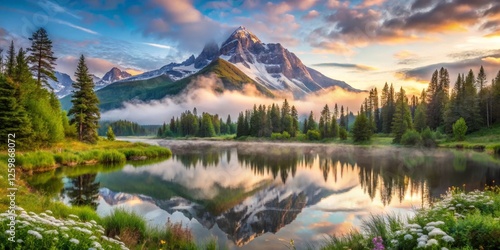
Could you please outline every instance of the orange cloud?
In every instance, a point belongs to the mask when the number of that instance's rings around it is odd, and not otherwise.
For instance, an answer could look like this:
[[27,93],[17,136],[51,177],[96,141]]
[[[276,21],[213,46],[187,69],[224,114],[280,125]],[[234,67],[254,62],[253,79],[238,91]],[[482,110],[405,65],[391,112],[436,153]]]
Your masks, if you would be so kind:
[[496,57],[484,57],[486,58],[482,58],[481,60],[489,63],[496,64],[500,64],[500,58]]

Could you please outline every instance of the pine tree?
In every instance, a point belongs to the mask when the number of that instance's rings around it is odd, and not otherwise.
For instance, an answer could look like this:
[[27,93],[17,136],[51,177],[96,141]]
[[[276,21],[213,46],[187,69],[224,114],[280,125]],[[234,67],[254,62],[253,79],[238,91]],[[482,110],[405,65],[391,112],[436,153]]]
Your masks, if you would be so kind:
[[295,106],[292,106],[291,112],[292,122],[292,133],[290,133],[291,137],[295,137],[297,132],[298,131],[299,131],[298,111],[296,110]]
[[13,77],[16,65],[16,60],[15,49],[13,41],[11,41],[11,44],[7,53],[6,63],[6,67],[5,71],[7,76],[9,77]]
[[32,75],[30,74],[29,67],[26,60],[26,54],[22,48],[20,48],[16,57],[16,66],[13,73],[13,77],[14,81],[22,85],[23,84],[32,79]]
[[[0,147],[5,147],[7,144],[7,138],[11,138],[15,140],[18,146],[22,148],[26,148],[29,146],[30,138],[32,134],[32,130],[31,123],[24,108],[16,97],[19,90],[18,86],[2,74],[0,74],[0,136],[3,141],[2,145]],[[9,137],[8,134],[15,134],[15,138]]]
[[314,115],[312,111],[311,111],[309,116],[308,119],[307,125],[307,129],[306,134],[308,130],[313,130],[317,129],[317,125],[314,119]]
[[[427,123],[426,110],[427,110],[426,103],[425,101],[421,101],[417,106],[414,117],[414,127],[416,131],[421,132],[427,127]],[[425,90],[423,90],[420,98],[421,100],[425,100],[426,93]]]
[[372,135],[372,129],[368,119],[366,116],[366,112],[364,111],[364,107],[362,106],[360,111],[354,122],[354,124],[352,130],[353,140],[356,142],[369,141]]
[[330,129],[331,127],[331,116],[330,111],[328,105],[325,105],[321,113],[320,119],[319,122],[319,127],[320,133],[322,138],[327,138],[331,137]]
[[96,143],[98,139],[97,131],[100,114],[98,106],[99,101],[94,91],[94,84],[92,79],[89,74],[85,59],[83,55],[81,55],[75,74],[77,80],[71,85],[74,89],[72,99],[73,107],[69,110],[68,115],[72,117],[71,124],[76,124],[77,131],[79,140],[90,143]]
[[0,74],[3,74],[4,72],[4,66],[3,53],[3,49],[0,48]]
[[401,88],[396,102],[396,111],[394,115],[392,126],[392,132],[395,137],[393,140],[394,143],[400,143],[402,137],[405,132],[413,127],[412,125],[411,114],[407,99],[405,95],[405,92],[403,88]]
[[107,140],[112,141],[116,140],[115,139],[115,135],[111,126],[108,126],[108,129],[106,134],[107,138]]
[[200,131],[200,137],[214,137],[216,134],[213,124],[211,115],[207,113],[203,113],[202,116]]
[[226,133],[230,134],[234,134],[235,132],[233,128],[232,119],[231,121],[231,117],[229,114],[226,120],[226,125],[228,128],[228,132]]
[[279,105],[275,105],[274,102],[271,107],[270,116],[270,120],[272,128],[272,132],[275,133],[281,133],[281,117]]
[[[285,123],[288,122],[289,119],[285,116],[290,115],[291,112],[289,103],[288,103],[287,99],[285,99],[282,106],[281,111],[281,132],[285,131],[290,132],[285,129]],[[291,124],[290,125],[291,127]]]
[[382,98],[381,96],[382,102],[381,114],[382,132],[385,133],[390,133],[391,131],[392,122],[395,110],[395,103],[394,89],[392,83],[390,86],[386,83],[382,91]]
[[489,95],[488,93],[489,91],[486,85],[486,74],[484,70],[483,66],[481,66],[476,80],[476,84],[479,89],[478,98],[480,111],[482,122],[484,125],[485,123],[488,128],[490,126],[489,121],[489,113],[488,106],[489,102],[488,99]]
[[28,39],[32,42],[31,48],[29,48],[30,54],[28,57],[28,61],[31,65],[30,69],[35,76],[38,86],[44,85],[51,88],[48,82],[49,78],[57,82],[57,78],[55,76],[54,66],[57,58],[53,56],[52,45],[52,41],[48,37],[46,30],[44,28],[40,28],[34,32],[31,38]]
[[237,135],[235,136],[240,137],[241,137],[246,135],[246,131],[243,130],[245,129],[244,122],[245,122],[243,112],[240,112],[237,121],[237,130],[236,128]]

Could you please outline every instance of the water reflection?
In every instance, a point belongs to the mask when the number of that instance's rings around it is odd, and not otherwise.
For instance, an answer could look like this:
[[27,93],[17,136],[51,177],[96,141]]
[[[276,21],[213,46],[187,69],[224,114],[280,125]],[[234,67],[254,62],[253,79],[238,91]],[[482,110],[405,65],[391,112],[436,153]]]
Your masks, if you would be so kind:
[[84,174],[70,179],[71,186],[65,188],[65,192],[68,198],[71,205],[80,206],[89,206],[96,209],[98,204],[97,202],[99,195],[99,191],[100,183],[95,181],[97,174]]
[[[108,172],[98,171],[71,174],[72,187],[64,191],[72,204],[95,203],[97,190],[99,194],[98,212],[105,214],[114,206],[128,207],[143,215],[153,224],[162,225],[168,219],[186,222],[200,240],[217,235],[220,244],[227,245],[231,248],[244,248],[253,249],[261,247],[283,249],[283,239],[294,239],[298,245],[304,246],[324,240],[324,234],[340,233],[354,226],[371,213],[394,211],[411,211],[412,207],[426,205],[445,192],[451,186],[461,186],[465,184],[467,189],[477,189],[500,181],[500,165],[498,160],[478,152],[441,150],[430,151],[417,149],[341,147],[307,144],[239,143],[229,142],[225,143],[175,141],[166,142],[175,155],[170,159],[160,162],[151,162],[141,167],[129,165]],[[61,190],[60,184],[48,184],[64,174],[33,177],[31,182],[41,188]]]

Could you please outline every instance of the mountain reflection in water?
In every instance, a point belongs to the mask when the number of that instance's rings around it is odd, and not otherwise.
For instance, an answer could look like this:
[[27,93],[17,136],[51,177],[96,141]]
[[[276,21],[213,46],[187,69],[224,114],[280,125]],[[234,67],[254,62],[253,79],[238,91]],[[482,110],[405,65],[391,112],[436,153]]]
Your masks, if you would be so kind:
[[[244,143],[227,142],[223,143],[196,141],[163,141],[159,144],[170,147],[174,154],[171,159],[138,167],[127,165],[116,171],[98,173],[96,178],[88,173],[66,179],[66,191],[62,195],[72,204],[98,202],[98,213],[105,215],[115,207],[127,207],[141,214],[153,225],[162,225],[168,220],[182,222],[190,227],[198,240],[202,241],[215,236],[220,244],[227,245],[231,248],[248,248],[285,249],[291,238],[299,248],[324,243],[326,235],[343,233],[356,226],[371,213],[396,212],[410,215],[413,208],[427,205],[444,193],[451,186],[464,186],[468,189],[479,189],[500,180],[500,165],[497,160],[485,154],[466,151],[406,149],[389,147],[379,148],[306,144]],[[87,181],[94,179],[100,190]],[[96,197],[99,191],[99,199],[89,201],[89,197]],[[82,191],[83,187],[89,187],[90,191]],[[46,185],[57,188],[61,185]],[[52,177],[47,180],[58,180]]]

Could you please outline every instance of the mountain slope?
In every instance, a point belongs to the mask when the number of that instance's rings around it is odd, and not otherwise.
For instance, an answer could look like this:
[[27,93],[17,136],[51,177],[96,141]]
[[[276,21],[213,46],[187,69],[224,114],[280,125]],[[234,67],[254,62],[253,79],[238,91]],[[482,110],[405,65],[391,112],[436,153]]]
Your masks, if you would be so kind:
[[[153,100],[158,100],[168,96],[177,95],[187,88],[187,86],[201,76],[208,77],[214,75],[221,80],[223,86],[216,87],[214,90],[221,93],[224,89],[233,90],[243,90],[245,84],[253,84],[259,92],[268,97],[275,97],[271,92],[254,81],[247,76],[236,67],[230,63],[221,59],[217,59],[195,74],[177,81],[173,81],[168,75],[161,75],[156,77],[143,80],[131,81],[119,81],[111,84],[95,92],[100,102],[99,106],[101,111],[105,111],[122,107],[123,102],[128,101],[141,101],[145,102]],[[61,99],[62,108],[68,110],[71,106],[71,94]]]

